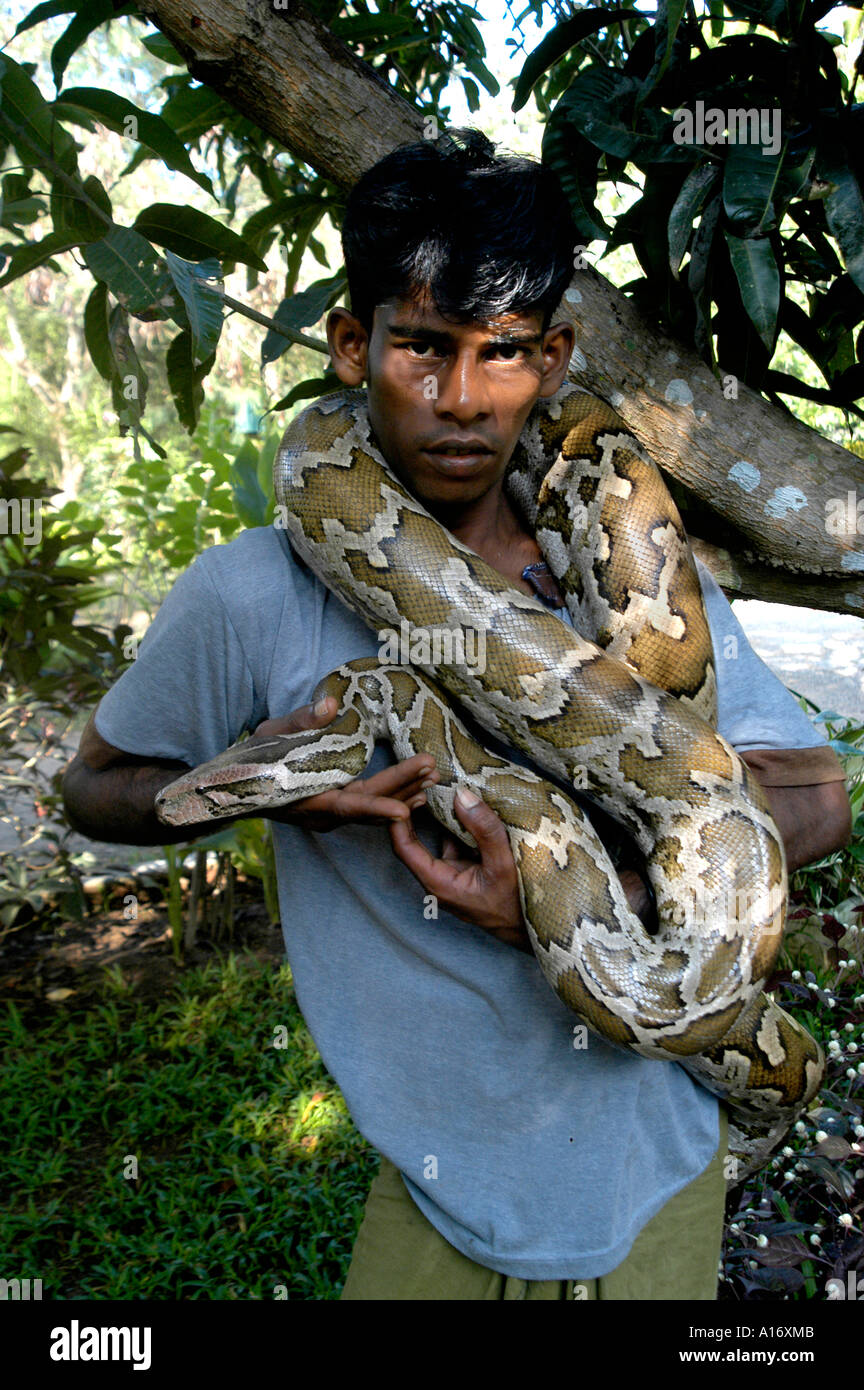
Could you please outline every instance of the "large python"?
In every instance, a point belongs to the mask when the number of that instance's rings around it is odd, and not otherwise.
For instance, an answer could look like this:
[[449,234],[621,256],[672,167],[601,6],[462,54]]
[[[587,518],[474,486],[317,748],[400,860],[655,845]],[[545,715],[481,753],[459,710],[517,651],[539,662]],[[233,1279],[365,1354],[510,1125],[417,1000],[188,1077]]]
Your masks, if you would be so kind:
[[[325,730],[245,741],[167,786],[156,802],[162,820],[178,826],[271,808],[347,783],[363,772],[377,737],[389,738],[399,759],[431,752],[441,777],[427,795],[431,809],[447,830],[472,843],[452,810],[457,785],[473,787],[505,821],[518,870],[523,909],[535,955],[558,996],[603,1038],[648,1057],[675,1060],[730,1107],[730,1180],[739,1180],[766,1161],[820,1085],[824,1062],[818,1043],[762,991],[781,941],[785,909],[785,855],[763,791],[729,744],[715,732],[715,672],[700,584],[678,512],[656,467],[608,404],[568,385],[532,412],[515,452],[506,483],[566,596],[575,632],[534,598],[523,594],[434,520],[388,468],[372,437],[363,392],[342,392],[319,401],[290,424],[275,460],[275,489],[281,517],[295,548],[324,583],[376,630],[408,628],[412,666],[354,660],[323,679],[314,695],[335,695],[339,714]],[[659,929],[651,936],[631,911],[604,847],[581,808],[558,786],[484,748],[457,717],[454,700],[481,726],[527,754],[545,772],[585,793],[621,823],[642,851],[656,899]],[[478,632],[485,638],[485,666],[465,659]]]

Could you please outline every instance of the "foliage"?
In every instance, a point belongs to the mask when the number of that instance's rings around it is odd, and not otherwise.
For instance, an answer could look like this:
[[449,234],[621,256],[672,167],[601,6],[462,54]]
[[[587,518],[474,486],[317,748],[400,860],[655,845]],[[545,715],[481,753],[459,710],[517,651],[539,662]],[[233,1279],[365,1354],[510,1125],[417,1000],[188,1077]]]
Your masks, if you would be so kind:
[[[0,1230],[0,1255],[4,1268],[37,1270],[47,1298],[112,1299],[334,1299],[339,1294],[374,1167],[375,1156],[353,1127],[345,1105],[314,1048],[295,1002],[289,970],[232,955],[219,964],[181,974],[165,999],[138,998],[116,969],[86,1006],[73,996],[46,1014],[5,1007],[0,1021],[5,1063],[0,1148],[7,1193]],[[137,1157],[137,1176],[130,1175],[128,1154]]]
[[854,819],[850,845],[793,875],[786,935],[778,967],[768,984],[776,999],[821,1041],[827,1057],[826,1080],[810,1112],[798,1124],[780,1154],[752,1180],[731,1194],[720,1290],[721,1298],[826,1298],[829,1279],[839,1279],[845,1289],[849,1269],[859,1269],[864,1251],[860,1214],[864,1206],[864,894],[864,726],[805,701],[815,722],[821,723],[844,764]]
[[[718,365],[776,401],[781,394],[828,402],[862,414],[853,404],[864,391],[864,162],[864,106],[853,100],[861,56],[851,81],[838,64],[836,49],[844,39],[819,26],[830,6],[822,0],[727,0],[685,5],[684,0],[659,0],[654,22],[632,3],[617,8],[585,7],[562,21],[529,56],[515,89],[516,110],[534,93],[541,112],[548,115],[542,154],[563,183],[584,241],[605,240],[608,249],[632,244],[644,274],[624,287],[650,318],[693,347],[715,370]],[[771,366],[781,329],[811,358],[827,384],[817,388]],[[595,204],[599,184],[633,184],[640,194],[610,229]],[[803,308],[794,286],[804,288],[807,308]]]
[[[98,529],[78,525],[80,507],[70,502],[43,520],[42,505],[55,491],[42,479],[22,476],[30,452],[21,445],[0,459],[3,523],[0,548],[0,742],[4,772],[0,804],[0,819],[15,830],[20,848],[0,854],[0,935],[53,907],[81,916],[84,907],[78,860],[66,847],[67,832],[60,820],[58,774],[46,771],[45,760],[61,743],[82,702],[91,703],[103,693],[115,671],[126,629],[118,626],[111,634],[96,624],[78,621],[79,612],[104,598],[114,567],[105,549],[95,560],[90,550]],[[46,719],[45,706],[54,712]]]
[[43,503],[54,491],[43,478],[22,475],[30,450],[20,446],[0,459],[0,487],[3,497],[3,529],[0,538],[0,573],[3,583],[0,593],[0,679],[5,690],[26,689],[63,712],[70,711],[78,701],[90,699],[104,690],[104,674],[116,660],[119,632],[110,636],[92,624],[76,621],[79,611],[103,598],[113,565],[103,550],[115,538],[101,535],[102,557],[94,559],[90,549],[98,532],[97,526],[77,528],[81,507],[73,502],[52,513],[48,526],[43,521]]
[[[224,321],[224,309],[253,314],[248,307],[225,294],[224,280],[237,263],[247,267],[247,291],[268,268],[264,258],[278,238],[285,267],[284,295],[273,317],[252,314],[269,329],[262,345],[262,364],[273,361],[298,341],[323,352],[324,343],[301,332],[316,321],[344,288],[343,276],[329,274],[298,293],[297,280],[307,250],[326,268],[327,254],[319,233],[325,215],[338,225],[342,195],[326,181],[283,155],[257,126],[187,74],[177,53],[161,34],[137,32],[148,54],[169,69],[159,84],[161,108],[153,112],[117,92],[89,86],[63,86],[73,55],[100,29],[133,11],[132,24],[141,24],[134,7],[72,0],[68,5],[38,4],[17,26],[16,37],[64,12],[73,16],[51,49],[51,70],[58,95],[49,101],[36,81],[35,64],[16,62],[7,51],[0,58],[0,162],[10,169],[3,178],[0,223],[12,239],[0,245],[1,287],[45,265],[56,270],[58,257],[77,250],[95,281],[84,315],[84,333],[91,360],[109,388],[121,430],[146,439],[157,456],[166,457],[161,444],[143,423],[150,378],[137,350],[130,322],[162,323],[177,330],[163,358],[178,418],[190,434],[196,429],[204,396],[203,381],[213,368]],[[409,100],[437,116],[443,89],[456,69],[471,109],[477,110],[480,88],[497,93],[498,83],[486,67],[477,11],[463,3],[399,0],[385,14],[372,12],[363,0],[348,5],[318,0],[310,7],[325,24]],[[85,148],[73,132],[94,136],[100,129],[113,131],[129,144],[125,178],[154,158],[209,196],[216,215],[184,202],[156,202],[138,209],[130,226],[115,215],[116,189],[80,169]],[[264,201],[236,231],[225,223],[237,213],[241,180],[254,180]],[[329,389],[332,378],[323,377],[320,389]]]

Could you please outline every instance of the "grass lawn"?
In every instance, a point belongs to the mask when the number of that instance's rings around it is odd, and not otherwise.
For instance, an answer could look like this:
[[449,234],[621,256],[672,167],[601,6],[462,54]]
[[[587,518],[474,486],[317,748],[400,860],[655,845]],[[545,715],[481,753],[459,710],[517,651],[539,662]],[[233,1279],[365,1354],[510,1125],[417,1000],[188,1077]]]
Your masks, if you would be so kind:
[[0,1224],[0,1267],[5,1277],[42,1278],[45,1299],[335,1299],[339,1295],[377,1157],[354,1128],[338,1089],[326,1071],[296,1006],[289,967],[276,968],[250,954],[231,955],[177,975],[175,984],[157,1002],[135,993],[117,968],[106,973],[96,995],[78,1004],[70,998],[49,1010],[7,1005],[0,1015],[0,1038],[5,1056],[0,1131],[0,1165],[7,1195]]

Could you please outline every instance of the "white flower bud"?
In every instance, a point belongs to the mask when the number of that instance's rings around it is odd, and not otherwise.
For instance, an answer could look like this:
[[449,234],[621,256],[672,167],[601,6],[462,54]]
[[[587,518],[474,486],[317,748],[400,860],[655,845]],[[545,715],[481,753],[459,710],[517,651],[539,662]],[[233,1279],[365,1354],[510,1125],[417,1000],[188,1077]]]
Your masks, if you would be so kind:
[[851,1022],[847,1022],[844,1026],[844,1030],[847,1032],[854,1032],[854,1026]]
[[828,1135],[826,1131],[820,1129],[816,1131],[815,1138],[815,1142],[820,1143],[824,1142],[828,1137]]
[[829,1053],[833,1055],[840,1052],[840,1043],[832,1039],[827,1045]]
[[847,1213],[842,1213],[839,1218],[839,1224],[845,1227],[851,1227],[853,1223],[853,1218],[851,1214]]
[[763,1248],[767,1247],[768,1243],[768,1237],[764,1234],[760,1234],[757,1238],[757,1245],[759,1248]]
[[795,1173],[794,1169],[791,1169],[784,1174],[784,1181],[792,1181],[795,1177]]
[[846,1075],[850,1080],[854,1080],[858,1074],[855,1067],[849,1067],[846,1071]]
[[811,1244],[815,1246],[821,1245],[821,1237],[816,1233],[810,1235],[809,1239]]
[[800,1119],[794,1126],[796,1134],[802,1135],[806,1135],[806,1124]]
[[782,1155],[786,1157],[791,1157],[794,1153],[794,1149],[790,1146],[786,1145],[782,1150]]
[[860,1124],[855,1124],[854,1131],[856,1138],[864,1138],[864,1125]]

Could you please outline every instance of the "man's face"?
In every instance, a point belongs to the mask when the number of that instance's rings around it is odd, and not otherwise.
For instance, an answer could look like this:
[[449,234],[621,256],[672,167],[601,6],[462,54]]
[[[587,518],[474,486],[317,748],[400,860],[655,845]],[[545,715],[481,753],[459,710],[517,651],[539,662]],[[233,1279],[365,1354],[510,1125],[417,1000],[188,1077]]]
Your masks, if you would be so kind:
[[511,314],[487,323],[456,324],[442,317],[431,304],[395,299],[377,307],[364,355],[370,422],[387,462],[415,495],[431,506],[458,507],[483,496],[502,479],[522,428],[539,396],[553,394],[566,369],[572,337],[561,343],[561,326],[543,333],[541,313]]

